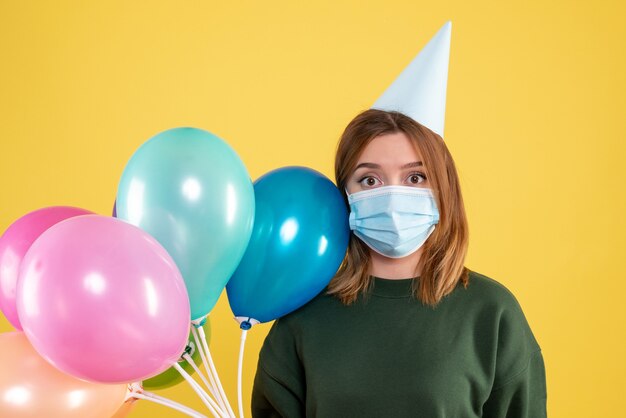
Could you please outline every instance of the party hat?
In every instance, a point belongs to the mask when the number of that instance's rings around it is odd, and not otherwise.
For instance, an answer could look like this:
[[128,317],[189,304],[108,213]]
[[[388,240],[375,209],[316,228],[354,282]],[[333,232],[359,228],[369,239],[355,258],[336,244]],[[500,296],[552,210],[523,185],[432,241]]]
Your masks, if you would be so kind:
[[398,111],[410,117],[443,137],[445,114],[445,107],[451,33],[451,22],[448,21],[404,70],[392,84],[378,99],[371,108],[390,111]]

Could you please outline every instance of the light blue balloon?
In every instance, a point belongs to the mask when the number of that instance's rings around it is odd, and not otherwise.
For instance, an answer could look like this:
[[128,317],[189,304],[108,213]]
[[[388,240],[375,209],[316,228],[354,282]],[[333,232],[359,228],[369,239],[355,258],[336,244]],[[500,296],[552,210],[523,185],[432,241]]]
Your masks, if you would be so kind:
[[191,319],[199,319],[208,314],[216,303],[225,285],[241,260],[251,236],[255,210],[254,189],[248,173],[240,158],[228,144],[210,132],[195,128],[174,128],[158,134],[142,145],[131,158],[124,171],[118,189],[116,205],[117,217],[127,221],[145,230],[160,242],[173,258],[181,272],[186,284],[191,306]]
[[277,169],[266,174],[255,182],[256,213],[252,236],[244,256],[226,287],[229,303],[235,316],[243,317],[242,328],[246,329],[251,321],[244,318],[252,318],[260,322],[267,322],[280,317],[298,308],[308,302],[327,286],[339,267],[346,253],[350,232],[348,220],[349,213],[342,194],[332,182],[322,174],[309,168],[296,166]]

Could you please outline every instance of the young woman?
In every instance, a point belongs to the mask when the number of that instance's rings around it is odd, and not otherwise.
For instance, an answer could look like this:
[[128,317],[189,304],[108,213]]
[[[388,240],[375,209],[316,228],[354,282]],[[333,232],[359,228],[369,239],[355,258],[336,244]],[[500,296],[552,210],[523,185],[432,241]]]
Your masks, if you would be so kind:
[[252,417],[476,417],[539,418],[546,416],[546,376],[541,350],[514,295],[499,282],[463,267],[468,245],[468,229],[458,177],[452,157],[440,136],[401,113],[371,109],[361,113],[347,126],[338,145],[335,168],[337,186],[346,192],[346,203],[350,208],[350,226],[353,231],[345,259],[329,286],[305,306],[275,321],[261,349],[252,397]]

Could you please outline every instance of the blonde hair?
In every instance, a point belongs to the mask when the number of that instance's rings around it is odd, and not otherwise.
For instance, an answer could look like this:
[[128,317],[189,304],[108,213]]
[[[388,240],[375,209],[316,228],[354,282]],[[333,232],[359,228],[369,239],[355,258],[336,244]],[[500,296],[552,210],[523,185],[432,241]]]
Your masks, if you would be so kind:
[[[428,171],[428,177],[440,215],[439,223],[423,246],[423,252],[419,263],[415,268],[415,276],[421,264],[422,268],[419,280],[413,280],[413,293],[416,298],[433,307],[445,296],[454,289],[460,280],[467,287],[469,270],[463,265],[467,253],[469,232],[457,171],[452,157],[443,140],[440,136],[411,118],[399,112],[370,109],[360,113],[346,127],[337,146],[335,162],[335,177],[338,190],[345,190],[348,180],[354,171],[361,153],[371,140],[381,135],[402,132],[410,139],[421,155],[424,165]],[[367,293],[373,282],[369,272],[371,264],[370,252],[366,244],[351,233],[347,252],[343,261],[328,287],[328,293],[336,296],[346,305],[353,303],[360,293]],[[347,198],[344,193],[344,201],[349,211]]]

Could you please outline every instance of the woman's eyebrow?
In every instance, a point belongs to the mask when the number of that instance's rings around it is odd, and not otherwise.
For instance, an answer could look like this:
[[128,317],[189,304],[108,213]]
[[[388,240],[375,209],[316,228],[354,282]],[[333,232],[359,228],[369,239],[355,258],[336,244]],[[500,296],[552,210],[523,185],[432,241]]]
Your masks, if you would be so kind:
[[356,170],[360,168],[372,168],[377,169],[382,167],[378,164],[366,162],[363,163],[361,163],[354,169]]
[[[365,163],[361,163],[354,169],[356,170],[360,168],[369,168],[378,169],[382,167],[379,164],[367,162],[363,162]],[[414,167],[422,166],[424,162],[420,161],[415,161],[417,162],[412,162],[405,164],[399,168],[404,169]]]

